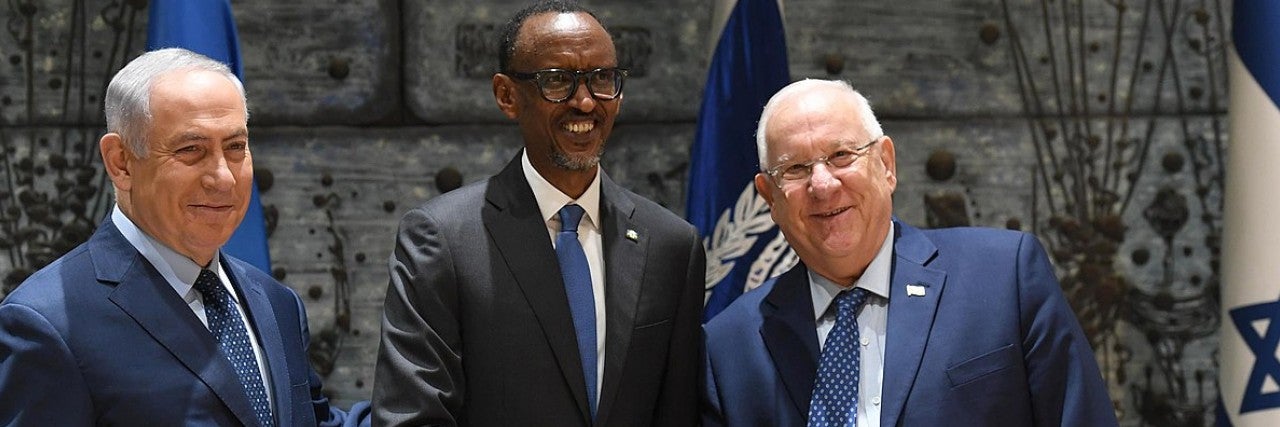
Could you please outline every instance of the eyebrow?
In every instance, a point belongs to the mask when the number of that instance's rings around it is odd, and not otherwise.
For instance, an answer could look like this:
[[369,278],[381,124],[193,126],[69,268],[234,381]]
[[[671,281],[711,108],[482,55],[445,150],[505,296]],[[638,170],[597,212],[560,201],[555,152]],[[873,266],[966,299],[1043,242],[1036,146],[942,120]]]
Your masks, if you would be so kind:
[[242,127],[238,129],[233,133],[223,140],[232,139],[246,137],[248,136],[247,128]]
[[174,140],[176,142],[182,142],[201,141],[210,139],[204,135],[196,133],[185,132],[178,135]]
[[834,139],[828,148],[838,148],[843,147],[856,148],[864,143],[859,141],[855,139],[846,138]]
[[[173,141],[180,142],[203,141],[213,139],[203,134],[192,132],[183,132],[176,137]],[[246,128],[240,128],[223,140],[227,140],[244,137],[247,137],[248,133]]]
[[[853,148],[857,148],[859,144],[857,140],[845,138],[840,138],[836,139],[832,139],[826,148],[831,149],[846,147]],[[783,162],[793,160],[796,156],[791,153],[785,153],[783,154],[779,154],[775,159]]]

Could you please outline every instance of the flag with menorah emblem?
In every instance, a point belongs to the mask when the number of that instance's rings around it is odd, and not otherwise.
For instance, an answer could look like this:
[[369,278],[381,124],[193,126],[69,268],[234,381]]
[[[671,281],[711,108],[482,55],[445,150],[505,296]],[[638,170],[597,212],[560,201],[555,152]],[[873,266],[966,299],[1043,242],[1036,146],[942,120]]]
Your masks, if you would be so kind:
[[783,23],[776,0],[738,0],[733,6],[712,58],[705,87],[695,142],[691,151],[687,217],[701,232],[707,252],[707,297],[704,320],[708,320],[723,309],[745,290],[759,286],[763,281],[784,271],[795,263],[795,257],[772,221],[767,204],[753,187],[753,178],[759,167],[755,138],[755,128],[764,105],[773,94],[790,82]]

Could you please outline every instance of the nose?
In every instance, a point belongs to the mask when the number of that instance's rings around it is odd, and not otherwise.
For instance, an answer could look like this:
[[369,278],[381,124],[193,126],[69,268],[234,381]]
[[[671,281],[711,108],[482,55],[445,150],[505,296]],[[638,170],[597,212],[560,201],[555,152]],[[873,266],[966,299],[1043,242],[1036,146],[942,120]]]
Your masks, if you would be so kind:
[[811,195],[819,196],[830,193],[840,186],[841,183],[824,162],[818,162],[812,165],[811,174],[809,178],[809,187]]
[[236,183],[236,175],[232,170],[233,165],[228,160],[221,150],[215,150],[213,155],[209,156],[207,163],[207,168],[202,179],[202,184],[206,189],[219,192],[228,192],[232,190]]
[[597,104],[596,100],[591,94],[584,76],[584,78],[575,81],[574,92],[569,99],[568,102],[571,107],[585,113],[593,111]]

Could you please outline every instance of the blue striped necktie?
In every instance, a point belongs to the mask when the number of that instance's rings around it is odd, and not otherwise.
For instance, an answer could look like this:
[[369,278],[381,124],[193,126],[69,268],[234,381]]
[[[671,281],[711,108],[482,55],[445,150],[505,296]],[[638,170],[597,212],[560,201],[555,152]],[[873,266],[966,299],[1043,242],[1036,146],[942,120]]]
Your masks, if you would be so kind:
[[251,403],[256,416],[262,426],[269,427],[274,426],[274,421],[255,355],[246,328],[239,315],[234,300],[214,273],[207,269],[202,269],[195,283],[195,288],[202,294],[208,327],[222,351],[231,363]]
[[578,227],[585,210],[575,203],[564,206],[559,212],[561,230],[557,233],[555,249],[560,267],[575,329],[592,419],[595,418],[597,406],[596,380],[597,376],[597,352],[595,300],[593,294],[591,275],[584,249],[578,239]]
[[820,357],[817,379],[810,403],[808,427],[847,427],[856,425],[857,400],[859,391],[860,361],[858,344],[859,336],[856,316],[859,308],[867,299],[867,292],[859,287],[851,290],[841,292],[835,299],[837,313],[835,325],[828,335]]

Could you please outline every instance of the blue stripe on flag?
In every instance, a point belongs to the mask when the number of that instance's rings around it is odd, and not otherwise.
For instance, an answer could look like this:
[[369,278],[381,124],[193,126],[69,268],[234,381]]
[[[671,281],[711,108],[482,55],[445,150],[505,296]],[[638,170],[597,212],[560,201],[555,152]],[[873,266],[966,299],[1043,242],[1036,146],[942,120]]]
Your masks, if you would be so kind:
[[[150,5],[147,50],[175,47],[184,48],[228,64],[235,74],[243,80],[243,71],[239,52],[237,31],[230,5],[226,0],[151,0]],[[224,247],[224,251],[251,264],[264,271],[271,271],[264,215],[255,183],[248,210],[242,223]]]
[[[733,207],[746,186],[750,185],[758,168],[754,132],[763,106],[771,95],[790,82],[783,23],[775,0],[739,0],[733,9],[718,43],[709,70],[702,103],[695,142],[691,151],[687,216],[704,236],[712,236],[719,217],[727,210]],[[739,257],[731,273],[714,287],[707,303],[704,318],[709,319],[719,312],[741,293],[753,260],[776,231],[776,227],[760,234],[752,249]],[[708,265],[721,262],[708,258]]]
[[1273,101],[1280,100],[1280,55],[1277,51],[1280,47],[1280,3],[1275,0],[1235,0],[1233,7],[1233,40],[1239,56],[1255,79]]

